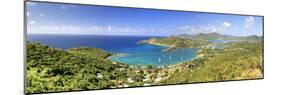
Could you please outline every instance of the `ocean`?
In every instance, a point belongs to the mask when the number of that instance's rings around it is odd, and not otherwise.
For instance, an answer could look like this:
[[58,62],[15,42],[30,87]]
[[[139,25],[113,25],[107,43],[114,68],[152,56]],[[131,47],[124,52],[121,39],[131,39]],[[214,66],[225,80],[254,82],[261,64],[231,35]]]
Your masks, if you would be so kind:
[[143,44],[138,44],[139,41],[144,40],[151,38],[159,38],[161,37],[151,36],[129,36],[95,35],[67,35],[33,34],[29,34],[28,33],[27,38],[28,41],[41,43],[49,46],[52,47],[65,49],[81,47],[91,47],[100,48],[108,52],[127,54],[124,56],[114,56],[110,57],[111,60],[116,61],[127,64],[138,65],[149,65],[147,64],[156,65],[164,65],[175,64],[180,62],[187,61],[194,59],[196,57],[196,53],[198,49],[194,48],[182,48],[178,49],[168,52],[163,52],[162,50],[168,47]]

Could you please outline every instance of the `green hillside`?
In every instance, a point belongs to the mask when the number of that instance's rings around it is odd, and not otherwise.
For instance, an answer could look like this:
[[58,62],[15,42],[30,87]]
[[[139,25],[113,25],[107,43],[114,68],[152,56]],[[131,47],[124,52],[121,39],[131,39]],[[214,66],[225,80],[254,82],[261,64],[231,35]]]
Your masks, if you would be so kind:
[[115,79],[116,77],[114,73],[115,70],[118,65],[113,64],[110,60],[104,59],[111,54],[101,51],[100,49],[92,48],[77,48],[71,49],[67,51],[61,49],[51,48],[47,46],[36,43],[28,43],[27,48],[27,90],[29,93],[48,92],[60,91],[79,90],[92,89],[107,88],[115,84],[110,81]]
[[178,68],[177,72],[174,72],[170,77],[165,80],[162,81],[162,84],[168,84],[185,83],[204,82],[215,81],[232,80],[249,79],[258,78],[262,78],[263,76],[263,72],[262,43],[260,42],[240,42],[242,43],[237,43],[231,44],[231,46],[227,48],[223,49],[210,49],[206,48],[201,50],[197,55],[201,55],[199,58],[193,61],[184,63],[179,66],[185,68]]
[[42,44],[27,42],[27,92],[29,93],[52,92],[78,90],[98,89],[111,88],[117,88],[137,86],[163,85],[168,84],[187,83],[217,81],[263,78],[263,54],[262,38],[254,36],[250,36],[248,37],[243,37],[243,40],[229,43],[223,43],[224,48],[213,48],[212,45],[204,40],[175,37],[159,38],[153,38],[139,42],[142,44],[150,44],[163,46],[167,46],[174,49],[181,48],[199,48],[196,59],[189,61],[178,63],[173,65],[157,66],[150,65],[146,66],[140,66],[130,65],[112,61],[108,57],[116,54],[104,51],[103,49],[85,47],[73,48],[65,50],[64,49],[54,48]]
[[147,84],[154,84],[154,80],[157,75],[158,68],[151,66],[144,67],[138,66],[129,66],[125,64],[120,63],[111,61],[112,60],[106,59],[113,53],[109,53],[97,48],[79,47],[81,48],[73,48],[66,50],[55,48],[50,47],[37,43],[32,43],[28,42],[27,47],[27,93],[54,92],[62,91],[81,90],[93,89],[112,88],[116,88],[134,86],[147,86]]
[[153,38],[146,40],[141,41],[138,43],[149,44],[158,45],[162,46],[166,46],[180,48],[200,48],[200,47],[205,45],[209,43],[208,42],[204,40],[195,40],[187,38],[182,38],[174,36],[170,37],[164,38]]

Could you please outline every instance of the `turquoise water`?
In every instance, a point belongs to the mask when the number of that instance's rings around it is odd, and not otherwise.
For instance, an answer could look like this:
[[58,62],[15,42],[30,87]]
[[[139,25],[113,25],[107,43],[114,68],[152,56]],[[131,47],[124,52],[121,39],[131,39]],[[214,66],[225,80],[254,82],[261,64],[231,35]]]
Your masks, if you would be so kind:
[[149,45],[142,45],[142,46],[131,48],[122,49],[119,53],[124,53],[127,55],[117,56],[113,56],[109,58],[112,60],[117,61],[122,63],[138,65],[150,65],[148,64],[155,65],[164,65],[180,63],[180,62],[187,61],[194,59],[196,57],[196,53],[198,49],[194,48],[181,48],[168,52],[161,51],[166,48],[168,47]]
[[123,36],[101,35],[28,35],[28,41],[37,42],[53,47],[66,49],[80,47],[89,47],[100,48],[108,52],[117,53],[124,53],[128,55],[124,56],[113,56],[109,59],[123,63],[129,64],[142,65],[146,65],[150,64],[155,65],[160,65],[175,64],[180,62],[187,61],[194,59],[196,57],[196,53],[198,49],[192,48],[183,48],[174,50],[170,52],[163,52],[162,50],[168,47],[143,44],[138,44],[139,41],[148,39],[153,38],[158,38],[160,37],[144,36]]

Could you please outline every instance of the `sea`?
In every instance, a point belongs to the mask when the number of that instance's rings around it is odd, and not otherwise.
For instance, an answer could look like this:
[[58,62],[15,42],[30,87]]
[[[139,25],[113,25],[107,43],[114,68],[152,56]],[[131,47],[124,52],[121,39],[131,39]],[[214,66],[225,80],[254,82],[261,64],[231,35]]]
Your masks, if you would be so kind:
[[43,34],[28,34],[27,37],[27,41],[40,43],[51,47],[58,48],[67,49],[71,48],[84,47],[90,47],[99,48],[105,50],[105,51],[120,54],[124,54],[121,56],[112,56],[108,59],[115,61],[131,65],[155,65],[160,66],[165,65],[176,64],[178,63],[192,60],[196,58],[196,52],[199,50],[196,48],[179,48],[172,51],[164,51],[162,50],[169,47],[144,44],[140,44],[138,43],[139,41],[148,39],[153,38],[161,38],[163,37],[153,36],[134,36],[100,35],[65,35]]

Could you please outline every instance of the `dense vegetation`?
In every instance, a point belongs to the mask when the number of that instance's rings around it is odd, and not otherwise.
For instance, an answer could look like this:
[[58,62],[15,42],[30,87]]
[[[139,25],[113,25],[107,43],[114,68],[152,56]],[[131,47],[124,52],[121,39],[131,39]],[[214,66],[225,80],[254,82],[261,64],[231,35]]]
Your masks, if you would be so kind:
[[68,49],[66,50],[57,48],[53,48],[39,43],[35,43],[27,42],[27,93],[53,92],[62,91],[79,90],[126,87],[139,86],[160,85],[182,83],[207,82],[212,81],[235,80],[244,79],[263,78],[263,52],[262,41],[261,37],[252,36],[235,38],[229,37],[232,39],[238,39],[241,41],[218,44],[226,47],[222,48],[213,48],[213,45],[219,45],[210,43],[205,39],[223,38],[228,37],[224,35],[212,34],[207,35],[205,34],[198,34],[198,39],[194,39],[195,36],[188,36],[184,35],[165,38],[154,38],[142,41],[139,43],[166,46],[174,48],[189,48],[196,47],[201,49],[197,53],[197,58],[191,61],[179,63],[174,65],[162,66],[157,67],[152,65],[144,66],[134,66],[112,61],[107,58],[115,54],[107,52],[97,48],[81,47]]
[[73,48],[66,50],[56,48],[52,48],[38,43],[30,43],[30,41],[27,45],[27,93],[54,92],[60,91],[81,90],[94,89],[109,88],[113,88],[133,86],[141,86],[148,85],[148,83],[152,83],[151,79],[154,79],[156,75],[155,72],[159,69],[157,69],[151,65],[147,66],[147,69],[137,66],[129,67],[128,65],[112,61],[106,58],[113,54],[100,50],[102,49],[83,47],[77,48]]
[[[149,44],[166,46],[173,47],[186,47],[190,48],[195,47],[200,48],[197,55],[198,56],[195,60],[178,64],[174,66],[170,66],[169,68],[165,68],[165,71],[169,72],[168,77],[163,80],[157,84],[172,84],[183,83],[206,82],[212,81],[233,80],[248,79],[263,78],[263,54],[262,37],[254,36],[241,37],[237,37],[226,35],[222,35],[217,33],[213,33],[205,34],[202,33],[194,35],[181,35],[172,37],[164,38],[154,38],[142,41],[140,42]],[[207,40],[234,40],[233,42],[223,43],[208,43]],[[213,48],[217,45],[225,48]]]
[[[261,78],[263,77],[262,48],[262,43],[260,42],[241,42],[239,43],[233,43],[230,47],[223,49],[213,49],[207,48],[203,49],[199,52],[200,58],[197,59],[193,61],[184,63],[179,66],[182,67],[187,67],[185,68],[178,68],[177,72],[175,72],[167,79],[161,82],[164,84],[187,83],[200,82],[219,81],[226,80],[235,80],[246,79]],[[177,77],[180,76],[182,77]]]
[[175,48],[199,48],[207,44],[208,44],[208,42],[204,40],[195,40],[187,38],[183,38],[172,36],[173,37],[161,38],[153,38],[146,40],[144,40],[138,43],[149,44],[164,46],[167,46]]
[[214,32],[215,33],[202,33],[191,35],[185,34],[181,34],[176,37],[184,38],[195,39],[200,40],[198,39],[202,40],[206,40],[221,39],[227,39],[238,38],[233,36],[227,35],[225,35]]
[[116,65],[112,64],[109,60],[105,59],[105,57],[109,56],[109,53],[103,52],[99,49],[91,48],[79,48],[69,49],[70,52],[60,49],[52,48],[36,43],[28,43],[27,48],[27,76],[28,80],[27,83],[28,86],[27,91],[30,93],[46,92],[61,91],[77,90],[94,89],[104,88],[110,86],[115,85],[111,80],[118,77],[114,73]]

